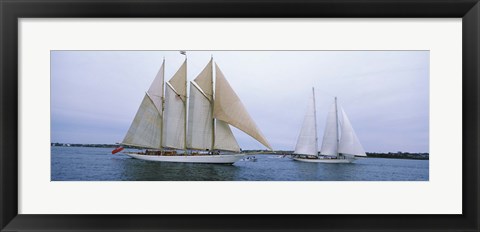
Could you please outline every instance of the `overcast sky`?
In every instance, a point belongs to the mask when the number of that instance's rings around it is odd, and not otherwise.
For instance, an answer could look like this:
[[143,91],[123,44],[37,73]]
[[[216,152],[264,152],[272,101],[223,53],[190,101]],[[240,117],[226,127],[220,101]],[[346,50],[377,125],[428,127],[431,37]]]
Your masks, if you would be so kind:
[[[275,150],[294,150],[312,88],[315,87],[319,141],[320,147],[328,110],[335,96],[347,114],[366,152],[393,152],[397,151],[428,152],[429,142],[429,51],[188,51],[188,81],[193,80],[208,62],[212,55],[256,123]],[[178,51],[52,51],[51,57],[51,142],[72,143],[113,143],[122,141],[147,90],[161,65],[164,56],[166,60],[166,81],[170,78],[185,59]],[[239,130],[232,129],[242,149],[265,149],[262,145]]]

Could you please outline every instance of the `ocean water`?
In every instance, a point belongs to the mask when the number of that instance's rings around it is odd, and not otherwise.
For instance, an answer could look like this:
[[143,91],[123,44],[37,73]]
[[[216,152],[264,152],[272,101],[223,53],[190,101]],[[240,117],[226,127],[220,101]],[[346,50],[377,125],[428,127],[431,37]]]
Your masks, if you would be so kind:
[[111,148],[71,147],[51,147],[51,181],[58,181],[429,181],[429,160],[421,160],[366,158],[360,159],[352,164],[328,164],[299,162],[276,155],[255,155],[257,162],[239,161],[232,165],[175,163],[153,162],[134,159],[124,155],[111,155]]

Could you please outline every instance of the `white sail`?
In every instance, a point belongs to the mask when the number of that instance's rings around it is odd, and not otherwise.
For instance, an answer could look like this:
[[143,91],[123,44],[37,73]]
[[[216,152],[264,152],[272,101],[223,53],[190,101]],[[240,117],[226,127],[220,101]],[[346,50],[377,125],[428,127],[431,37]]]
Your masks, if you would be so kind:
[[220,120],[216,120],[215,135],[215,144],[214,149],[222,150],[239,152],[240,148],[228,124]]
[[168,81],[175,91],[180,97],[182,100],[186,100],[186,96],[187,88],[186,90],[187,66],[187,61],[185,60],[184,62],[171,79]]
[[142,147],[155,148],[161,148],[161,116],[154,103],[146,93],[144,98],[127,133],[124,139],[123,138],[122,144],[126,145],[130,145]]
[[184,102],[182,101],[181,97],[176,94],[169,83],[167,83],[165,91],[165,100],[166,98],[164,116],[163,141],[163,146],[171,148],[184,149],[185,147],[185,124],[184,120],[185,114]]
[[162,107],[163,102],[162,97],[163,99],[164,79],[164,71],[165,61],[163,61],[163,63],[154,80],[149,88],[147,92],[149,97],[151,98],[154,104],[160,113],[160,114],[164,113],[162,111]]
[[165,102],[163,136],[163,146],[171,148],[184,149],[186,148],[185,138],[186,120],[186,75],[186,60],[176,73],[167,83],[165,90]]
[[207,97],[210,101],[212,99],[213,95],[213,77],[212,60],[210,60],[210,61],[202,71],[194,80],[194,81]]
[[244,106],[225,78],[223,74],[216,64],[215,100],[214,103],[214,118],[221,120],[239,129],[247,134],[251,136],[269,149],[272,150],[271,146],[263,135],[258,128],[246,110]]
[[191,81],[190,89],[188,118],[187,139],[187,147],[193,149],[201,149],[205,150],[207,149],[212,150],[213,130],[213,126],[212,107],[211,103],[198,87]]
[[365,152],[357,137],[351,124],[345,113],[342,108],[341,113],[342,111],[341,138],[339,144],[338,152],[346,155],[365,156],[366,156]]
[[337,108],[336,103],[333,103],[328,113],[323,138],[320,154],[324,155],[333,156],[337,156],[338,154],[337,150],[338,138],[337,116]]
[[308,104],[302,127],[300,133],[298,137],[297,142],[294,153],[297,154],[312,155],[317,156],[318,151],[317,136],[316,122],[315,103],[315,96],[313,92],[312,97]]

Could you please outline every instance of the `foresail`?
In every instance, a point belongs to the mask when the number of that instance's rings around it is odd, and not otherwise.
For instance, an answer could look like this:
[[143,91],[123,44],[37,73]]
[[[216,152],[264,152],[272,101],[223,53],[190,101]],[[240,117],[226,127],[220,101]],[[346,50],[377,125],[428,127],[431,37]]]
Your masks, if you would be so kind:
[[149,148],[156,148],[160,149],[161,133],[161,117],[159,112],[153,102],[147,94],[146,94],[126,135],[121,144]]
[[350,122],[342,108],[341,113],[342,111],[342,120],[343,122],[341,126],[341,138],[340,140],[338,152],[343,154],[359,156],[366,156],[366,154],[356,135]]
[[149,97],[151,98],[158,111],[162,114],[162,100],[163,96],[164,80],[164,75],[165,61],[163,61],[163,63],[154,80],[149,88],[147,92]]
[[165,101],[163,137],[163,146],[171,148],[184,149],[185,147],[185,113],[184,103],[181,97],[175,93],[171,85],[168,82],[165,89]]
[[294,153],[295,154],[313,155],[317,156],[318,154],[317,133],[316,128],[315,105],[314,94],[313,97],[308,101],[306,114],[305,115],[300,133],[298,137],[297,142]]
[[214,118],[221,120],[239,129],[247,134],[251,136],[269,149],[272,150],[271,146],[266,139],[262,134],[256,125],[251,117],[246,110],[244,106],[225,78],[223,74],[216,64],[215,100],[214,103]]
[[215,144],[214,149],[222,150],[239,152],[240,148],[228,124],[220,120],[216,120],[215,135]]
[[213,130],[213,120],[211,107],[212,107],[211,103],[204,94],[200,91],[196,85],[192,82],[190,85],[189,108],[188,113],[187,143],[187,147],[193,149],[201,149],[205,150],[207,149],[212,150]]
[[336,107],[335,103],[333,103],[328,113],[323,138],[320,154],[324,155],[333,156],[337,156],[338,154],[337,149],[338,139],[337,118]]

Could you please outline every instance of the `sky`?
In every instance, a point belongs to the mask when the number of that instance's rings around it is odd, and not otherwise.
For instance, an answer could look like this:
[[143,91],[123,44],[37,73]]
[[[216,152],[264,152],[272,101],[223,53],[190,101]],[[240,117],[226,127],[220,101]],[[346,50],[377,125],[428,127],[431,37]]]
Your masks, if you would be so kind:
[[[336,95],[339,104],[345,111],[358,137],[366,152],[429,152],[429,51],[188,51],[187,80],[192,81],[207,64],[212,56],[260,129],[275,150],[294,150],[306,110],[313,86],[316,94],[317,126],[320,147],[328,111]],[[166,62],[165,80],[169,80],[186,58],[177,51],[51,51],[51,142],[74,143],[110,144],[122,141],[144,96],[165,58]],[[266,149],[263,145],[236,128],[232,129],[241,149]]]

